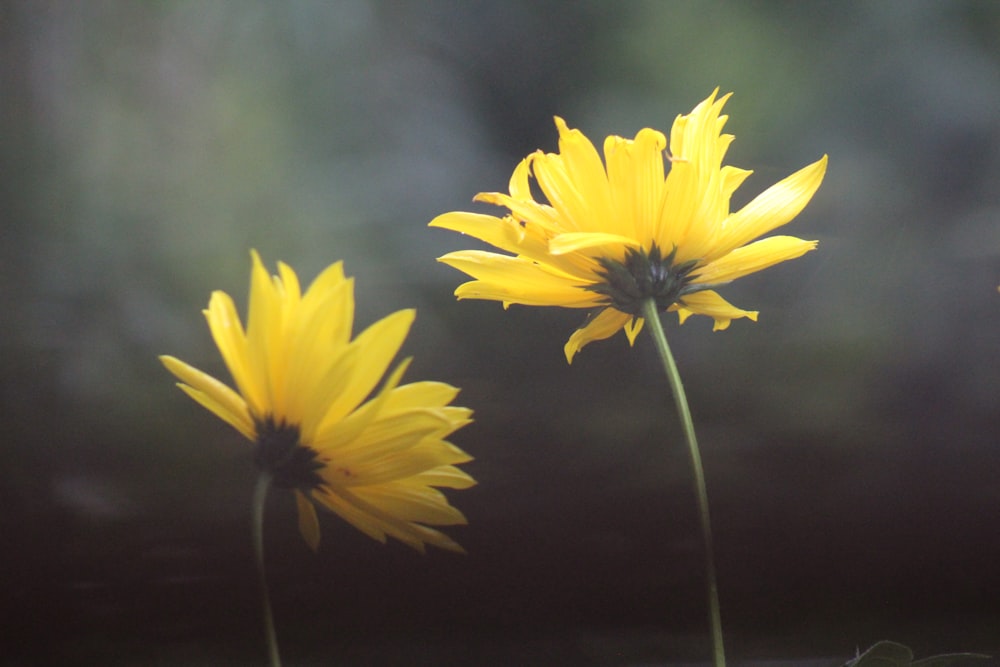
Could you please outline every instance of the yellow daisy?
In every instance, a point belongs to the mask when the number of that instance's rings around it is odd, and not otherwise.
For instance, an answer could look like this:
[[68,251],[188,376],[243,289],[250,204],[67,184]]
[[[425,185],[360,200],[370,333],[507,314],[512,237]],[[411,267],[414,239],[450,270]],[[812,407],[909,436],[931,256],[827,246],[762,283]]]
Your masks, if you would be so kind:
[[231,298],[222,291],[213,292],[205,314],[213,337],[235,382],[236,390],[170,355],[160,359],[180,381],[180,389],[255,443],[255,462],[276,486],[293,490],[297,502],[299,530],[312,549],[319,547],[319,528],[315,504],[331,511],[371,537],[384,543],[388,535],[422,552],[426,544],[461,553],[462,547],[431,526],[466,524],[466,519],[436,487],[463,489],[472,486],[475,480],[455,466],[472,459],[445,438],[471,421],[469,409],[450,405],[459,390],[437,381],[399,384],[409,359],[396,366],[379,390],[375,390],[406,337],[416,312],[404,309],[377,322],[351,340],[354,309],[353,279],[345,277],[341,262],[329,266],[302,294],[296,273],[280,262],[277,276],[269,276],[257,253],[253,251],[248,320],[245,331]]
[[[721,133],[728,117],[720,114],[729,95],[716,99],[717,90],[689,114],[677,117],[670,132],[667,172],[664,157],[668,139],[660,132],[644,128],[631,140],[609,135],[604,144],[604,161],[588,138],[557,117],[559,153],[534,152],[518,164],[509,183],[510,194],[481,193],[474,199],[507,208],[510,214],[500,217],[468,212],[449,212],[434,219],[430,225],[468,234],[513,255],[474,250],[451,252],[439,260],[475,278],[456,289],[456,297],[497,300],[501,303],[594,309],[588,319],[569,339],[564,349],[568,361],[589,342],[604,339],[624,328],[631,344],[643,326],[642,302],[652,297],[659,310],[677,311],[682,324],[692,313],[714,318],[714,330],[727,329],[732,319],[745,317],[755,320],[758,312],[740,309],[727,302],[714,290],[722,284],[814,250],[816,243],[785,235],[753,240],[791,221],[807,204],[823,180],[827,156],[774,184],[737,212],[730,212],[730,197],[751,172],[721,163],[734,136]],[[528,181],[533,176],[546,201],[536,201]]]

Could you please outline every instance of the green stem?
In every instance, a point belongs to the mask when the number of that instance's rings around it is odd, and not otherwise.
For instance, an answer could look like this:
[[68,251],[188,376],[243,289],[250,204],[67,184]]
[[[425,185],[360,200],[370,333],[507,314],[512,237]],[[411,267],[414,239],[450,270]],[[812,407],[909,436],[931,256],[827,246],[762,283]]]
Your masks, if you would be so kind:
[[652,334],[672,391],[676,408],[680,417],[688,447],[695,480],[704,548],[710,623],[714,653],[714,663],[716,667],[725,667],[725,656],[721,624],[721,617],[714,561],[714,552],[707,490],[700,453],[689,408],[681,379],[675,362],[669,347],[654,299],[647,299],[643,304],[643,317]]
[[262,603],[266,637],[269,654],[269,663],[271,667],[281,667],[281,664],[266,578],[263,549],[263,516],[266,497],[272,481],[271,475],[267,472],[262,471],[259,476],[255,487],[253,499],[253,539]]

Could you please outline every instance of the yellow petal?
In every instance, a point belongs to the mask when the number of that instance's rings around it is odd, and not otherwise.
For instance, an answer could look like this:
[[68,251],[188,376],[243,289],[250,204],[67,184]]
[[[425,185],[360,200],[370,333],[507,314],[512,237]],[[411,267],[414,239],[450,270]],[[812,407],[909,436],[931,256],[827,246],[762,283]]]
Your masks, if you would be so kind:
[[633,239],[651,239],[663,196],[664,178],[664,164],[663,151],[666,146],[666,138],[661,132],[646,128],[639,131],[633,141],[614,136],[606,137],[604,148],[608,177],[615,214],[620,223],[621,233]]
[[311,284],[303,298],[302,306],[307,312],[314,309],[324,313],[331,324],[330,339],[331,345],[341,345],[349,342],[353,326],[354,306],[354,298],[353,294],[354,280],[344,275],[342,262],[336,262],[325,269]]
[[726,222],[724,235],[720,238],[714,255],[704,257],[710,260],[744,244],[789,222],[801,212],[811,199],[823,181],[828,160],[825,154],[820,160],[796,172],[764,191],[740,210],[732,214]]
[[720,196],[724,198],[728,210],[728,204],[731,196],[748,177],[753,174],[754,171],[727,165],[722,167],[720,174],[722,185]]
[[344,418],[340,413],[355,402],[353,397],[339,405],[334,405],[316,428],[314,437],[309,444],[319,451],[336,448],[344,443],[350,442],[366,429],[380,414],[392,391],[399,383],[411,360],[405,358],[387,378],[382,388],[376,396],[357,409],[351,407],[347,409],[348,415]]
[[429,226],[455,231],[466,234],[513,254],[526,256],[537,261],[545,261],[549,254],[547,237],[539,235],[528,235],[526,222],[524,228],[513,218],[500,218],[482,214],[462,212],[451,212],[439,216],[432,220]]
[[675,306],[682,324],[692,314],[706,315],[715,319],[713,331],[725,330],[729,326],[731,319],[746,318],[757,321],[758,311],[748,311],[737,308],[730,304],[714,291],[708,290],[687,295],[683,299],[683,304]]
[[[337,464],[346,470],[332,469],[319,473],[332,484],[339,486],[362,486],[399,481],[445,466],[467,462],[471,457],[449,444],[442,441],[425,441],[404,450],[392,453],[375,460],[355,461],[353,457],[346,456],[338,457]],[[342,472],[350,472],[346,476]]]
[[521,160],[515,168],[509,181],[508,188],[511,197],[518,200],[529,201],[533,200],[530,186],[531,158],[526,158]]
[[563,120],[557,117],[555,121],[559,132],[559,154],[535,154],[532,164],[539,185],[549,202],[563,216],[567,231],[597,231],[615,221],[606,171],[600,156],[589,139],[578,130],[569,128]]
[[514,304],[532,306],[555,306],[579,308],[587,308],[601,304],[601,299],[590,293],[561,286],[527,290],[523,287],[512,286],[505,284],[498,284],[481,281],[470,281],[459,285],[454,294],[459,300],[468,299],[500,301],[505,309]]
[[568,363],[572,363],[574,356],[586,345],[591,342],[608,338],[623,328],[632,316],[610,308],[606,308],[573,333],[564,347],[564,352]]
[[630,346],[634,345],[634,341],[643,327],[644,318],[635,317],[626,323],[624,327]]
[[238,415],[231,412],[224,406],[219,403],[211,396],[188,385],[179,382],[177,386],[194,400],[239,431],[247,438],[252,441],[256,440],[256,430],[252,427],[248,428]]
[[172,356],[164,355],[159,358],[167,369],[183,382],[180,386],[193,398],[239,431],[247,438],[253,440],[255,436],[255,426],[244,399],[224,383]]
[[714,284],[726,282],[764,269],[781,262],[799,257],[816,248],[817,241],[806,241],[792,236],[773,236],[736,249],[726,255],[702,268],[698,268],[695,283]]
[[603,247],[603,252],[592,253],[598,256],[613,258],[619,258],[624,255],[624,247],[638,248],[641,244],[634,239],[617,234],[598,232],[571,232],[557,235],[549,241],[549,251],[556,255],[564,254]]
[[310,549],[315,552],[318,550],[320,538],[320,532],[318,520],[315,509],[312,503],[305,497],[303,493],[296,489],[294,492],[298,511],[298,525],[300,532]]
[[[540,220],[541,215],[528,214],[523,208],[529,204],[514,201],[504,195],[479,195],[476,200],[487,201],[511,208],[511,215],[500,218],[473,213],[455,212],[437,216],[430,225],[467,234],[508,252],[551,267],[556,271],[584,280],[592,276],[596,265],[590,258],[571,255],[565,257],[550,253],[549,240],[553,235],[562,233],[561,228]],[[530,201],[531,206],[540,206]]]
[[317,434],[325,419],[329,423],[335,423],[351,410],[345,403],[332,418],[327,420],[331,407],[344,392],[354,376],[356,366],[364,361],[357,346],[345,346],[339,353],[333,354],[328,367],[322,377],[317,382],[311,395],[302,397],[303,407],[301,434],[303,441],[311,443],[317,438]]
[[415,446],[426,436],[433,434],[450,424],[445,417],[436,410],[414,410],[395,414],[387,418],[381,416],[373,421],[351,441],[336,444],[336,457],[346,465],[349,460],[353,463],[359,465]]
[[416,313],[412,308],[396,312],[372,324],[351,343],[351,347],[357,348],[358,362],[354,365],[352,374],[343,384],[339,395],[329,397],[331,402],[321,422],[326,423],[335,423],[348,414],[364,401],[380,381],[405,340]]
[[728,188],[732,185],[728,177],[720,172],[721,163],[734,136],[720,133],[727,117],[719,114],[730,94],[715,100],[716,91],[699,105],[688,115],[677,118],[671,132],[671,168],[666,180],[666,195],[655,237],[662,248],[678,248],[676,260],[702,259],[706,248],[711,247],[717,223],[728,215]]
[[423,553],[426,543],[448,550],[464,553],[460,546],[438,531],[399,519],[384,511],[375,505],[344,489],[329,489],[327,493],[321,494],[314,492],[314,496],[322,503],[367,534],[380,541],[385,542],[385,535],[389,535],[409,546]]
[[410,479],[415,483],[419,483],[428,486],[433,486],[457,489],[462,489],[469,488],[476,485],[476,481],[469,475],[463,471],[453,466],[443,466],[415,475]]
[[339,496],[334,494],[326,487],[311,491],[311,497],[316,500],[327,509],[336,514],[353,526],[370,537],[382,543],[386,543],[386,534],[381,522],[355,507]]
[[557,305],[567,307],[588,307],[597,303],[599,299],[595,293],[583,289],[586,283],[550,267],[519,258],[481,251],[468,250],[450,253],[437,260],[478,279],[464,284],[456,290],[456,297],[465,298],[491,299],[526,305]]
[[283,262],[278,262],[279,278],[275,281],[276,286],[280,288],[283,300],[291,302],[293,307],[298,304],[301,298],[301,290],[297,275],[288,265]]
[[339,365],[343,371],[344,354],[348,347],[341,331],[343,327],[342,318],[350,318],[353,313],[353,283],[345,280],[323,293],[311,289],[289,320],[285,334],[293,342],[288,353],[283,392],[288,396],[284,408],[284,416],[289,422],[302,424],[304,434],[325,411],[333,395],[327,385],[333,366]]
[[228,294],[216,290],[211,296],[208,307],[204,312],[213,338],[240,393],[248,403],[252,413],[261,416],[268,411],[264,388],[257,369],[251,362],[245,335],[234,304]]
[[459,525],[466,525],[467,521],[463,514],[451,505],[440,491],[427,487],[417,487],[399,483],[353,488],[352,492],[358,497],[401,520],[438,526]]
[[283,418],[284,395],[275,395],[274,388],[281,385],[284,378],[286,348],[283,344],[282,328],[283,318],[280,297],[257,252],[252,250],[252,261],[251,282],[246,331],[247,351],[250,365],[254,368],[258,387],[268,411]]
[[423,381],[406,384],[398,387],[391,393],[384,409],[384,414],[408,409],[426,407],[442,407],[447,405],[459,394],[459,389],[442,382]]

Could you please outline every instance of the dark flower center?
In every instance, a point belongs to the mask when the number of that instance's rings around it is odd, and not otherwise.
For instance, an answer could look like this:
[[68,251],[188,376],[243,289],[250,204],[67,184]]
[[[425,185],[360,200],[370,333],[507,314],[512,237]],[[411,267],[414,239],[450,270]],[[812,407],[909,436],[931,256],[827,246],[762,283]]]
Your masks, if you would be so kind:
[[598,271],[604,282],[588,286],[588,290],[604,295],[607,299],[608,305],[622,312],[636,316],[642,316],[643,302],[651,298],[655,301],[658,310],[663,311],[675,303],[680,302],[685,295],[711,288],[713,286],[692,284],[694,277],[692,273],[699,263],[697,259],[675,264],[676,246],[665,258],[657,245],[653,244],[650,250],[627,248],[622,262],[601,257],[598,261],[603,269]]
[[322,485],[322,480],[317,471],[325,466],[318,459],[318,453],[313,449],[300,443],[300,432],[298,426],[275,422],[271,415],[256,422],[257,446],[254,459],[258,466],[272,475],[274,485],[283,488],[313,489]]

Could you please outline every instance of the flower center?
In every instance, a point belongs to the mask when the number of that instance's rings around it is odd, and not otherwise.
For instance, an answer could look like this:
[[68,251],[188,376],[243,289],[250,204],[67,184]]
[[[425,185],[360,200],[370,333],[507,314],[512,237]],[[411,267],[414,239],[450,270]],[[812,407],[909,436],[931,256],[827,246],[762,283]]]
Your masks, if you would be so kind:
[[273,484],[278,487],[287,488],[311,489],[322,485],[322,480],[317,471],[325,466],[317,459],[318,453],[313,449],[300,443],[300,432],[298,426],[284,423],[276,423],[271,415],[256,422],[257,446],[255,454],[255,463],[273,476]]
[[675,264],[676,246],[665,258],[657,245],[653,244],[650,250],[627,248],[623,262],[600,257],[601,268],[598,272],[604,282],[589,286],[585,289],[604,295],[609,305],[622,312],[641,317],[643,301],[652,298],[661,312],[680,300],[684,295],[711,288],[713,286],[692,284],[692,271],[699,265],[697,259]]

